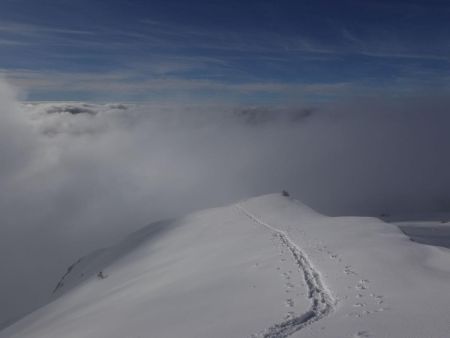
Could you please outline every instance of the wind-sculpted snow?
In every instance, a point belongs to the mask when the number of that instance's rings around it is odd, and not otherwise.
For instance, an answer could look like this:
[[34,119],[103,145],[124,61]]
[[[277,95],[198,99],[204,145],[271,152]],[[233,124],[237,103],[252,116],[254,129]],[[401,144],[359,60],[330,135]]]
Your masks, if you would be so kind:
[[262,334],[254,335],[254,337],[275,338],[283,338],[291,335],[301,329],[325,317],[333,310],[335,302],[331,294],[324,285],[320,277],[320,273],[316,271],[308,258],[288,236],[286,233],[263,221],[255,215],[251,213],[238,203],[237,208],[250,218],[250,219],[266,228],[277,236],[282,244],[290,251],[302,273],[308,290],[308,297],[311,301],[311,308],[305,313],[299,316],[274,325],[264,331]]
[[[425,216],[421,221],[418,216],[417,220],[407,220],[397,219],[392,220],[393,224],[397,225],[412,241],[419,243],[436,246],[440,246],[445,248],[450,249],[450,213],[447,213],[439,215],[434,215],[434,220],[432,215]],[[428,217],[429,220],[425,221]]]

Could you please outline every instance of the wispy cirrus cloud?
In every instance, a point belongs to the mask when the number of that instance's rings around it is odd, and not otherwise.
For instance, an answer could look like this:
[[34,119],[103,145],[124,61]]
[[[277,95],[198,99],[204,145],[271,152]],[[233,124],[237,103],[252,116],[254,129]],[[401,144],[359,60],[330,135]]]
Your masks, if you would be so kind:
[[445,53],[419,52],[420,45],[409,45],[400,37],[396,38],[395,34],[388,35],[388,39],[378,40],[366,33],[358,36],[346,26],[338,27],[341,31],[340,39],[328,40],[320,39],[309,33],[281,33],[269,30],[247,31],[224,29],[206,29],[180,23],[159,21],[150,19],[139,20],[138,25],[121,28],[108,25],[95,24],[89,25],[87,29],[76,29],[47,25],[40,25],[9,21],[0,21],[0,37],[7,37],[10,43],[32,43],[29,38],[39,38],[50,45],[67,45],[80,48],[96,48],[96,52],[115,49],[117,53],[125,52],[129,49],[144,48],[158,48],[169,54],[179,52],[208,55],[208,52],[232,52],[232,54],[221,56],[233,58],[251,56],[258,58],[279,57],[286,54],[297,57],[321,58],[334,55],[340,57],[353,54],[371,57],[396,58],[419,58],[426,59],[449,60]]
[[[406,95],[424,89],[425,83],[429,91],[450,92],[450,77],[441,77],[438,82],[434,71],[417,73],[406,65],[401,74],[381,86],[371,78],[347,81],[287,81],[244,76],[238,81],[231,81],[219,73],[217,77],[196,77],[195,74],[204,70],[209,72],[214,59],[198,60],[190,62],[180,59],[151,64],[138,64],[125,70],[102,72],[31,71],[26,69],[0,69],[0,75],[28,93],[28,100],[51,100],[49,99],[65,100],[124,101],[157,101],[162,102],[170,98],[171,101],[190,103],[197,101],[238,102],[254,103],[263,102],[267,104],[271,101],[275,103],[288,102],[323,102],[345,97],[383,95],[387,96]],[[222,72],[228,66],[219,62]],[[42,93],[52,93],[47,97]]]
[[[171,88],[177,96],[184,90],[187,96],[204,90],[204,95],[239,97],[249,93],[265,92],[279,98],[280,93],[309,92],[303,88],[319,86],[331,88],[352,87],[382,87],[398,85],[400,78],[408,78],[412,81],[445,82],[444,75],[450,69],[448,44],[443,43],[442,35],[432,44],[427,38],[433,31],[427,32],[412,42],[401,22],[414,19],[421,14],[414,6],[406,8],[406,14],[402,13],[398,4],[386,6],[371,5],[357,6],[363,15],[369,15],[367,22],[360,20],[338,20],[325,16],[313,20],[304,12],[299,11],[294,25],[291,19],[273,21],[274,16],[283,17],[291,13],[276,13],[279,9],[255,4],[255,19],[236,12],[236,25],[231,24],[224,13],[230,14],[228,7],[217,4],[207,4],[208,12],[219,14],[220,24],[203,18],[195,21],[187,14],[192,7],[177,4],[187,11],[180,21],[179,14],[158,16],[158,9],[131,20],[123,15],[94,20],[96,15],[78,6],[80,21],[70,20],[66,24],[60,20],[24,22],[18,19],[0,20],[0,42],[3,52],[0,56],[0,61],[11,80],[31,90],[34,98],[44,93],[46,98],[59,97],[64,93],[87,99],[86,92],[92,90],[89,98],[104,96],[106,91],[113,93],[121,92],[121,97],[143,97],[147,90],[150,99],[156,93],[168,96]],[[393,10],[400,12],[400,23],[389,21],[385,28],[370,17],[368,8],[382,12]],[[237,93],[240,87],[243,93]]]
[[45,33],[50,34],[65,34],[82,35],[86,35],[93,34],[93,31],[83,30],[69,29],[58,27],[53,27],[50,25],[40,25],[24,23],[20,22],[4,21],[0,21],[0,32],[7,33],[11,33],[19,35],[26,35],[33,36],[45,34]]
[[96,98],[101,101],[107,100],[116,97],[126,101],[131,97],[139,101],[153,100],[165,101],[168,96],[187,102],[197,101],[201,96],[206,100],[210,100],[203,95],[209,95],[211,100],[226,102],[231,97],[238,101],[257,102],[268,95],[273,99],[279,98],[288,101],[311,100],[311,97],[333,97],[354,91],[358,87],[353,83],[347,82],[329,83],[288,83],[273,81],[253,81],[231,82],[218,79],[185,78],[181,76],[166,76],[167,72],[185,69],[188,65],[178,65],[165,64],[157,66],[153,76],[142,76],[135,71],[102,73],[69,73],[20,70],[0,70],[0,75],[7,79],[16,86],[25,89],[29,92],[48,92],[59,93],[58,98],[63,99],[65,94],[72,92],[96,93]]

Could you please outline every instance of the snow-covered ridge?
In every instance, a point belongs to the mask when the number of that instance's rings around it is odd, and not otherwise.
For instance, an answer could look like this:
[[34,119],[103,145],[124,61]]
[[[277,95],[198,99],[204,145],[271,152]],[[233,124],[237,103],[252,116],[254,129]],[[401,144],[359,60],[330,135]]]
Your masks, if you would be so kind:
[[296,201],[277,193],[250,199],[229,206],[201,211],[176,220],[153,224],[131,235],[116,245],[96,252],[83,258],[69,269],[56,288],[51,302],[0,333],[0,338],[113,337],[333,337],[449,337],[450,269],[450,251],[413,243],[394,226],[372,218],[350,217],[325,217]]

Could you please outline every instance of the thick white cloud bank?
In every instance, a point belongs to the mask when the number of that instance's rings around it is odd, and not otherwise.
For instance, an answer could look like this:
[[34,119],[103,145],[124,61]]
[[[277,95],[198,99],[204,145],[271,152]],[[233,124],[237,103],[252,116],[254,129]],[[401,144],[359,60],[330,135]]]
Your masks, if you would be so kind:
[[0,283],[0,316],[0,323],[29,310],[46,299],[60,276],[71,262],[94,249],[107,245],[128,233],[152,221],[254,195],[286,189],[299,199],[323,212],[333,214],[373,214],[412,211],[446,210],[450,208],[450,162],[447,158],[450,135],[446,129],[450,121],[447,111],[449,100],[440,98],[388,100],[356,100],[312,109],[298,108],[250,108],[204,105],[138,105],[67,103],[18,103],[14,90],[4,83],[0,83],[0,264],[3,276]]

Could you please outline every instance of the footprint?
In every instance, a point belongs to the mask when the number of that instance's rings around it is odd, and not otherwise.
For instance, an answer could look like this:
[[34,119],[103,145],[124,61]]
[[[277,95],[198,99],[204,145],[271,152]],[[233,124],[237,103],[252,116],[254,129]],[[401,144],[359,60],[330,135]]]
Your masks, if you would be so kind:
[[384,303],[384,296],[380,295],[376,295],[372,293],[371,292],[370,296],[375,299],[376,303],[379,305],[380,305]]
[[383,312],[391,309],[388,307],[383,307],[378,309],[377,308],[376,312]]
[[371,282],[370,281],[366,279],[364,279],[359,281],[358,282],[356,288],[356,289],[361,290],[366,290],[367,288],[367,283]]
[[346,265],[344,268],[344,273],[347,275],[357,275],[356,272],[355,272],[352,270],[350,265]]
[[295,316],[294,312],[291,311],[289,312],[285,315],[285,319],[288,320],[294,318],[294,314]]
[[366,304],[362,303],[356,303],[352,306],[357,307],[362,307],[366,306]]
[[346,317],[353,317],[360,318],[361,316],[361,314],[360,313],[356,311],[353,311],[351,312],[347,314],[346,313]]
[[294,305],[294,301],[291,299],[287,299],[285,302],[285,303],[287,307],[293,307]]

